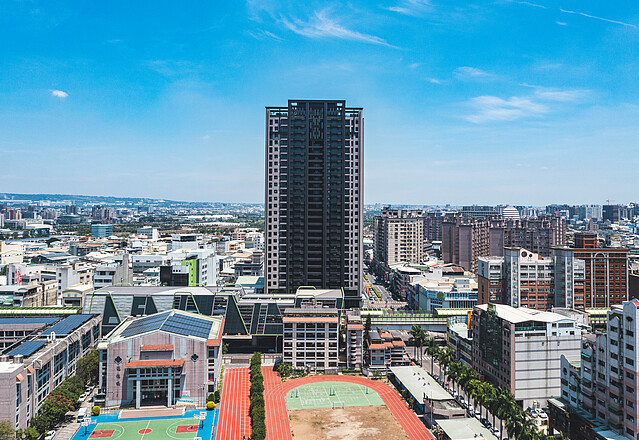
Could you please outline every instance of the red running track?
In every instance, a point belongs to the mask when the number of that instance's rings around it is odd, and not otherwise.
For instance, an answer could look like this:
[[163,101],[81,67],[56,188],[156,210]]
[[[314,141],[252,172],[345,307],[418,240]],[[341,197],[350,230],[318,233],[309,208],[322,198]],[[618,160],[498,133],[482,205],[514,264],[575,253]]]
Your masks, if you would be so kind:
[[380,382],[367,379],[362,377],[333,375],[305,377],[291,380],[281,383],[279,375],[270,368],[263,368],[265,387],[266,422],[267,430],[267,440],[292,440],[291,429],[285,402],[285,396],[291,389],[304,384],[316,382],[331,381],[349,382],[366,386],[378,392],[394,416],[411,440],[435,440],[433,434],[426,428],[413,411],[409,409],[407,405],[394,389]]
[[222,440],[242,440],[244,435],[248,440],[250,436],[249,397],[249,368],[225,368],[223,380],[219,423],[216,434],[216,438]]

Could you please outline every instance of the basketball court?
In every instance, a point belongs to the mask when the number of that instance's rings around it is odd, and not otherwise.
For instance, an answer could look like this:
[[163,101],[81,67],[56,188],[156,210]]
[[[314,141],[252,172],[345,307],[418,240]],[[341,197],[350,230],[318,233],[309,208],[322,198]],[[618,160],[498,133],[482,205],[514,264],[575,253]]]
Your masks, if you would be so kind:
[[211,438],[211,432],[215,427],[217,420],[213,412],[199,412],[193,411],[193,414],[189,414],[182,417],[175,417],[129,420],[120,418],[116,415],[92,418],[91,422],[80,427],[73,440],[99,439],[120,440],[162,440],[166,439],[185,440],[191,440],[197,437],[204,437]]

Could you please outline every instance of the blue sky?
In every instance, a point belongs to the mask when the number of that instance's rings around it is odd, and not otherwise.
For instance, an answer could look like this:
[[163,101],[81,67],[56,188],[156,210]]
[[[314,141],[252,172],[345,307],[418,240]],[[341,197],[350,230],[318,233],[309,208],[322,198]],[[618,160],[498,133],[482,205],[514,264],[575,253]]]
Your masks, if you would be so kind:
[[503,203],[517,204],[634,202],[639,165],[639,3],[630,1],[566,0],[456,2],[452,1],[378,0],[344,2],[290,1],[115,1],[101,2],[0,0],[0,191],[140,196],[186,200],[259,202],[263,200],[264,146],[264,106],[285,105],[288,98],[345,99],[349,105],[365,107],[365,202],[430,204]]

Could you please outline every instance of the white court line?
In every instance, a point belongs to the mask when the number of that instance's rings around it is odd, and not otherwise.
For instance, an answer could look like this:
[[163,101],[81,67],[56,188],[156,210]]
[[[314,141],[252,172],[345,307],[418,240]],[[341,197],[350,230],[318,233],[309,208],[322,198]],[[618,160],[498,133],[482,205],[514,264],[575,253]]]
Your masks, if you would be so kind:
[[145,435],[146,435],[146,430],[147,430],[149,425],[151,421],[149,420],[147,423],[147,425],[145,429],[143,430],[145,431],[142,435],[141,440],[143,440]]

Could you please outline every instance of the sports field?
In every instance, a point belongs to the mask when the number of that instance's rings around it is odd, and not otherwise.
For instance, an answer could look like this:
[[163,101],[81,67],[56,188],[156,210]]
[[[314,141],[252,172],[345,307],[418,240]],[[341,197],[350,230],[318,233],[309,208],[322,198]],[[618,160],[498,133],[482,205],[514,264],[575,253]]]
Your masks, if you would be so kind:
[[[139,421],[98,423],[89,437],[90,439],[133,440],[159,440],[166,439],[189,440],[196,437],[200,421],[194,418],[185,418],[181,419],[165,419],[147,420]],[[84,430],[81,426],[80,431]]]
[[320,382],[303,384],[293,389],[286,393],[285,397],[286,407],[289,410],[328,408],[385,405],[383,400],[378,393],[370,388],[360,384],[332,381]]

